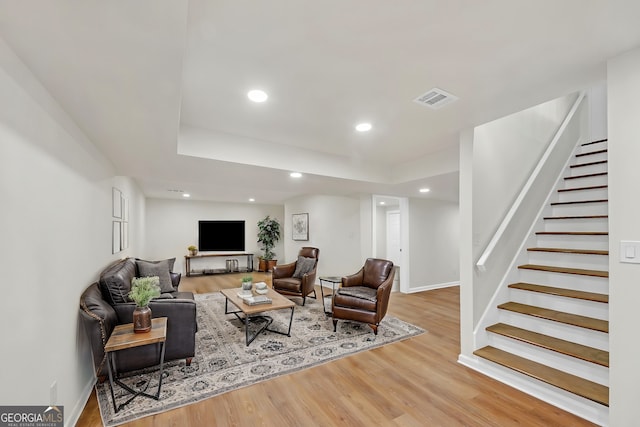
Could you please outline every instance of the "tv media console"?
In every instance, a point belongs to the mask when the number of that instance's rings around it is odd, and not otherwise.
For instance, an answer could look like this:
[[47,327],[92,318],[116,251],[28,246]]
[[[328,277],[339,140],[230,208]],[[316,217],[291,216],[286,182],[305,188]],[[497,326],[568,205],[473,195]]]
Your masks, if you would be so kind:
[[[186,276],[213,274],[221,274],[237,272],[253,272],[253,253],[228,253],[226,254],[207,254],[185,255],[185,262]],[[205,268],[200,268],[196,270],[191,269],[191,259],[208,258],[210,257],[223,257],[227,258],[226,268],[213,268],[209,269]],[[237,257],[246,257],[247,259],[245,267],[239,267],[237,264]]]

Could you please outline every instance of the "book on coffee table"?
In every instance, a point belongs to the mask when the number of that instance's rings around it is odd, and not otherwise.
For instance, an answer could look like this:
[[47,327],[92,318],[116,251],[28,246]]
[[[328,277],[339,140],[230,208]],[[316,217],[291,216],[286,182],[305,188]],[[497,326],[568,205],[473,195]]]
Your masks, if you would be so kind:
[[246,304],[250,305],[269,304],[273,303],[271,299],[263,295],[259,295],[247,298],[243,298],[243,302]]

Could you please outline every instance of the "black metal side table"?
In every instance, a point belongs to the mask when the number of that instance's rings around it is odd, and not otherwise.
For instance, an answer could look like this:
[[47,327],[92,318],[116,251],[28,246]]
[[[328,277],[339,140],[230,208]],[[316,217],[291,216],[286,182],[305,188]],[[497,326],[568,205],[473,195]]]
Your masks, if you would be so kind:
[[330,307],[328,311],[325,304],[325,298],[324,291],[323,282],[331,283],[332,287],[332,293],[327,295],[327,297],[333,298],[336,288],[336,284],[340,285],[342,282],[342,278],[337,276],[323,276],[319,278],[322,296],[323,308],[326,315],[333,315]]
[[[159,400],[161,390],[166,339],[167,317],[153,318],[151,331],[144,333],[134,333],[132,324],[119,325],[115,327],[105,347],[105,352],[107,356],[107,362],[109,378],[109,382],[114,409],[116,413],[135,398],[140,395],[154,399]],[[119,380],[113,355],[115,351],[158,343],[161,345],[159,368],[159,379],[156,393],[153,395],[146,393],[146,386],[144,390],[135,390],[130,387]],[[119,405],[116,404],[114,389],[114,383],[116,383],[133,395],[125,402]],[[147,387],[151,383],[147,381]]]

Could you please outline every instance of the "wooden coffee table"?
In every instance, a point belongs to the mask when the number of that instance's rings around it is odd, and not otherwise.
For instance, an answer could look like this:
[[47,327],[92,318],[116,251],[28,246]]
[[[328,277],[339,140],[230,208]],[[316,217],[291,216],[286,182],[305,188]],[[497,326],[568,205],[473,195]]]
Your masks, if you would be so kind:
[[[292,301],[269,288],[265,295],[273,301],[269,304],[247,305],[238,294],[243,290],[239,288],[220,290],[225,297],[225,314],[233,314],[244,323],[245,327],[246,345],[248,346],[258,335],[266,330],[272,332],[288,336],[290,335],[295,305]],[[273,321],[273,318],[263,313],[275,310],[291,308],[290,320],[287,333],[269,328]],[[252,336],[249,331],[249,321],[263,321],[264,323]],[[228,304],[230,302],[239,310],[233,311],[229,311]],[[254,292],[254,296],[259,294]],[[243,313],[242,317],[239,313]]]

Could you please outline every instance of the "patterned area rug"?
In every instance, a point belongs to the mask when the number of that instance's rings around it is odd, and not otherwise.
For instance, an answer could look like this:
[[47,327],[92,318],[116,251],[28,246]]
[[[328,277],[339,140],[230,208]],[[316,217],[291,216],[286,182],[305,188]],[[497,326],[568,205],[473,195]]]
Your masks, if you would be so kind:
[[[384,318],[376,337],[366,324],[356,322],[340,321],[334,334],[331,318],[324,315],[321,300],[308,299],[305,307],[296,304],[290,337],[266,331],[258,336],[249,346],[245,346],[245,333],[243,324],[233,315],[224,315],[224,296],[219,293],[196,295],[198,330],[196,337],[196,355],[188,368],[183,360],[165,363],[160,401],[138,396],[115,415],[113,408],[108,381],[96,385],[99,406],[105,426],[115,426],[129,421],[186,405],[245,386],[331,361],[342,357],[421,334],[425,330],[388,315]],[[137,372],[121,380],[135,389],[143,389],[148,386],[147,393],[154,394],[157,389],[158,371]],[[285,331],[289,323],[290,309],[267,312],[274,320],[270,328]],[[127,400],[127,393],[115,384],[116,400],[119,404]],[[260,327],[257,321],[251,327]]]

